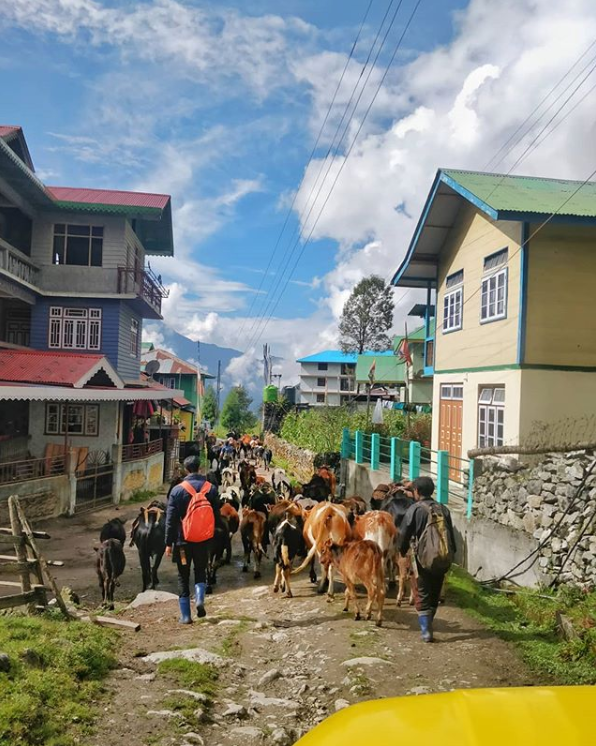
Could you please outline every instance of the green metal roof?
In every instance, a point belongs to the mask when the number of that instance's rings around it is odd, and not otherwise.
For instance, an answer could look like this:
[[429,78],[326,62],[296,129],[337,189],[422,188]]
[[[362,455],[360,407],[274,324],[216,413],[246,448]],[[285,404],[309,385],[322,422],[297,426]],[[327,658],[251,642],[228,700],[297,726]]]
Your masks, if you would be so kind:
[[537,213],[596,217],[596,182],[589,182],[582,186],[583,182],[548,178],[498,174],[456,170],[443,170],[443,174],[452,179],[461,187],[497,212],[510,211],[525,213]]
[[[412,332],[408,332],[408,341],[425,341],[425,328],[426,327],[422,326]],[[396,335],[393,339],[393,349],[396,351],[398,348],[405,335]],[[435,321],[433,318],[431,321],[431,335],[434,334],[434,327]]]
[[373,354],[359,355],[356,364],[356,380],[359,382],[368,382],[369,378],[369,372],[374,360],[376,360],[374,379],[375,383],[379,384],[388,383],[403,383],[405,379],[405,363],[401,361],[394,355],[390,356],[381,354],[378,357]]

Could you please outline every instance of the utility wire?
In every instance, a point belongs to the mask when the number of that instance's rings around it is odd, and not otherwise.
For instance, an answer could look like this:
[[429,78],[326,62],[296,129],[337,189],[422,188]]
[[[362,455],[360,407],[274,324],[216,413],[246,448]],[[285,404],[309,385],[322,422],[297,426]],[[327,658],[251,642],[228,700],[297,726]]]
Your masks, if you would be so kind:
[[[309,156],[305,170],[305,175],[310,163],[313,159],[331,113],[349,65],[352,59],[374,0],[369,1],[356,36],[334,92],[330,103],[318,133],[315,143]],[[266,277],[271,267],[272,263],[294,207],[301,184],[295,193],[291,204],[288,210],[283,224],[271,253],[264,273],[261,278],[258,289],[254,295],[248,312],[240,327],[235,339],[240,339],[242,333],[253,309],[258,295],[262,288]]]

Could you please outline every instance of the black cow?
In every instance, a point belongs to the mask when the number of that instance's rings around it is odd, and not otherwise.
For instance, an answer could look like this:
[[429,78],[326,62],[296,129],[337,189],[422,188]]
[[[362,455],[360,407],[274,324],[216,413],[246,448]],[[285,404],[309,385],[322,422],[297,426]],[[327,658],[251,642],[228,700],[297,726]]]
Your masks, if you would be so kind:
[[254,485],[250,493],[244,495],[242,502],[242,506],[256,511],[263,514],[266,519],[263,540],[263,548],[266,550],[269,544],[269,532],[267,528],[267,520],[271,507],[277,503],[276,496],[268,484],[262,485]]
[[328,481],[318,475],[314,475],[309,482],[303,485],[302,490],[302,496],[318,501],[317,502],[325,501],[329,499],[331,491]]
[[267,447],[264,447],[262,455],[263,467],[265,471],[269,471],[272,458],[273,454],[271,449]]
[[100,542],[102,543],[109,539],[117,539],[124,545],[126,538],[126,532],[124,526],[127,520],[117,517],[110,520],[104,524],[100,532]]
[[227,518],[220,515],[220,520],[215,526],[215,533],[209,545],[208,554],[207,569],[206,573],[207,577],[207,584],[206,593],[210,595],[213,591],[213,587],[217,584],[217,570],[223,563],[223,559],[224,553],[230,545],[230,529]]
[[303,528],[295,516],[290,515],[290,511],[286,511],[284,518],[278,525],[273,536],[273,557],[275,565],[275,578],[272,592],[278,592],[280,585],[287,598],[293,597],[290,584],[290,577],[294,558],[304,552]]
[[125,568],[126,562],[122,543],[117,539],[111,538],[102,542],[97,552],[96,568],[102,595],[103,604],[108,606],[109,610],[114,608],[114,592],[118,577],[122,574]]
[[142,590],[144,591],[150,586],[152,590],[159,584],[158,571],[165,549],[165,517],[166,505],[158,501],[154,501],[146,508],[141,508],[139,514],[133,523],[131,534],[130,546],[137,545],[142,574]]
[[374,510],[382,510],[390,513],[393,518],[395,526],[399,532],[405,515],[410,506],[415,502],[413,498],[404,491],[406,490],[402,489],[391,493],[386,497],[380,499],[375,497],[371,498],[371,508]]

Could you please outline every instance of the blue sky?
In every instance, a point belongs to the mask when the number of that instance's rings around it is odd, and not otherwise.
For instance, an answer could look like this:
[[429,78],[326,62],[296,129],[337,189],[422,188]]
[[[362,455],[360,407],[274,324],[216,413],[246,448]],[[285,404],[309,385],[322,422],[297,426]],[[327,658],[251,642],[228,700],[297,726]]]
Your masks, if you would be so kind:
[[[403,255],[437,167],[480,168],[596,34],[596,11],[589,0],[571,0],[562,8],[544,0],[423,0],[293,277],[260,338],[261,318],[291,236],[310,233],[312,224],[385,67],[415,0],[404,0],[340,151],[328,163],[331,172],[310,220],[308,198],[330,141],[390,0],[375,0],[314,160],[305,166],[369,0],[253,0],[249,2],[206,3],[196,0],[13,0],[0,5],[0,68],[3,121],[23,125],[38,173],[49,184],[136,189],[172,193],[177,258],[152,262],[171,286],[165,321],[182,334],[242,350],[247,355],[228,373],[241,377],[256,371],[255,352],[265,340],[286,360],[336,345],[337,318],[352,286],[371,271],[388,277]],[[589,113],[592,95],[542,148],[520,165],[520,172],[581,177],[586,155],[594,150]],[[263,275],[293,196],[297,200],[268,276]],[[396,292],[396,332],[415,297]],[[514,152],[495,168],[507,169]]]

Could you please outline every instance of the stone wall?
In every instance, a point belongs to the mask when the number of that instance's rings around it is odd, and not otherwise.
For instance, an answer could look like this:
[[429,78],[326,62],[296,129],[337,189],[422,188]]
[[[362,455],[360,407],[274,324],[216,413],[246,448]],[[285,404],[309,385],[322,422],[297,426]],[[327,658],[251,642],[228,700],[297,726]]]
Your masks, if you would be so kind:
[[51,477],[19,483],[3,485],[0,488],[0,526],[9,527],[8,497],[13,494],[18,496],[29,520],[34,521],[44,518],[54,517],[68,512],[71,491],[68,475]]
[[[563,568],[558,577],[561,582],[580,584],[596,584],[596,466],[589,472],[596,460],[594,452],[583,451],[564,454],[550,454],[533,466],[522,466],[512,459],[502,460],[487,458],[477,461],[477,476],[474,482],[474,515],[524,533],[533,539],[537,548],[537,568],[546,580],[552,578]],[[578,496],[578,491],[585,479],[585,486]],[[581,534],[577,547],[572,548]]]
[[265,437],[265,444],[272,450],[274,459],[277,457],[285,461],[296,478],[302,482],[308,482],[312,476],[315,470],[314,463],[316,456],[314,452],[303,449],[276,436],[268,432]]

